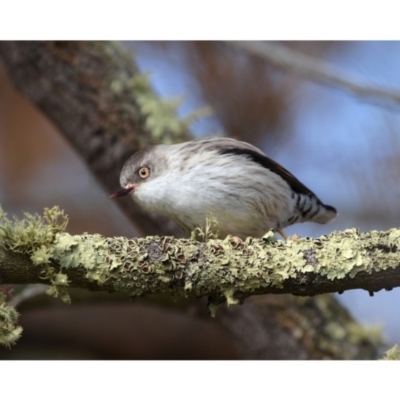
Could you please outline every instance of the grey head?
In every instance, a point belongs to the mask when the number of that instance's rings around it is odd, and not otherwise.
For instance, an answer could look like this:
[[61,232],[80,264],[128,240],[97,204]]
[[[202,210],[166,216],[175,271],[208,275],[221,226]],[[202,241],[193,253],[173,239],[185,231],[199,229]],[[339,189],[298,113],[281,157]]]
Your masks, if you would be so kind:
[[121,189],[120,189],[109,197],[115,198],[128,195],[138,188],[144,183],[153,180],[155,177],[160,176],[166,167],[166,160],[157,150],[157,146],[148,146],[138,151],[127,160],[122,169],[120,176]]

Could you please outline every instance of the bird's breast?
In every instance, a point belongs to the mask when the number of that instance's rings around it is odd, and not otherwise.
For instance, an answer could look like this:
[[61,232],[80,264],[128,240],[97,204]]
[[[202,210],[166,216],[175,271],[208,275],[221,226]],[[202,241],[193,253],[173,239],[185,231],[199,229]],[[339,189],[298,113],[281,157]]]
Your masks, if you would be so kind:
[[[140,205],[147,209],[168,217],[174,220],[189,232],[199,226],[204,226],[207,217],[213,216],[218,222],[221,232],[241,237],[252,236],[262,236],[265,232],[278,226],[280,220],[285,220],[290,212],[290,189],[283,180],[273,181],[266,174],[271,173],[264,168],[233,168],[233,174],[221,167],[204,169],[195,166],[184,174],[170,174],[141,185],[135,190],[133,197]],[[272,178],[276,178],[274,173]]]

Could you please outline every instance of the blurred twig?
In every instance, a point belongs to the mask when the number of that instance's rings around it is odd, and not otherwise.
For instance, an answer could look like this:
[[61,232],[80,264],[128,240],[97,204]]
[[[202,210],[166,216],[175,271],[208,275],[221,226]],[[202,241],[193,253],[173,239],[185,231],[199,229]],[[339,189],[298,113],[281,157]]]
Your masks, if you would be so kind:
[[360,82],[358,78],[350,76],[339,69],[327,63],[297,52],[277,43],[265,42],[239,41],[227,42],[239,49],[244,50],[250,54],[266,61],[276,67],[297,75],[305,79],[319,83],[323,85],[338,89],[343,90],[357,96],[374,104],[392,109],[400,107],[400,92]]
[[8,301],[8,305],[15,307],[20,305],[23,302],[27,300],[37,296],[45,293],[49,287],[48,285],[40,284],[30,284],[25,287],[17,294],[12,297],[11,300]]

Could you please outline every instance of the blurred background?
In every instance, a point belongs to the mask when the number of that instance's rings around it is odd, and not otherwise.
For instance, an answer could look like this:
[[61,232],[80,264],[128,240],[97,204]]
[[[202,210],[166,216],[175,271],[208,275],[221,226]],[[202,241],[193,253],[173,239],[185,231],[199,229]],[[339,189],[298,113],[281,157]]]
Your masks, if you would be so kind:
[[[400,107],[386,107],[342,91],[317,84],[271,66],[221,42],[124,42],[142,71],[148,73],[154,89],[161,97],[182,98],[179,115],[184,116],[201,107],[211,106],[213,114],[194,123],[191,131],[199,137],[225,134],[254,144],[290,171],[325,202],[337,208],[340,216],[328,225],[302,224],[287,228],[285,233],[315,236],[354,227],[362,230],[386,230],[400,225],[398,202],[400,191]],[[210,359],[235,359],[237,355],[225,333],[210,319],[199,320],[188,312],[184,313],[167,306],[171,299],[137,300],[130,303],[117,296],[105,296],[95,305],[90,301],[92,294],[74,291],[78,301],[67,307],[57,300],[45,298],[34,306],[23,305],[20,323],[24,329],[23,337],[12,350],[0,349],[0,358],[45,358]],[[95,181],[84,164],[51,122],[26,99],[14,89],[0,60],[0,203],[7,213],[19,215],[24,211],[41,213],[44,207],[59,205],[70,217],[69,234],[98,233],[107,236],[133,236],[138,235],[114,203]],[[400,91],[400,42],[285,42],[285,46],[340,68],[345,74],[367,84]],[[382,327],[387,346],[400,342],[400,291],[395,289],[389,292],[382,291],[371,297],[364,291],[349,291],[337,297],[359,322]],[[118,337],[118,345],[110,343]]]

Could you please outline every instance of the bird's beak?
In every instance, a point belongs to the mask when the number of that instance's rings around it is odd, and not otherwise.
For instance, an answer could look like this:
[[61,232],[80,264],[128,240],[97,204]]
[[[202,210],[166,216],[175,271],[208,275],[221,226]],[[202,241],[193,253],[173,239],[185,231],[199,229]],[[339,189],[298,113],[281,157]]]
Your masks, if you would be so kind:
[[132,192],[135,188],[135,185],[130,184],[132,185],[128,185],[125,187],[120,189],[116,192],[111,195],[110,198],[115,198],[125,196]]

